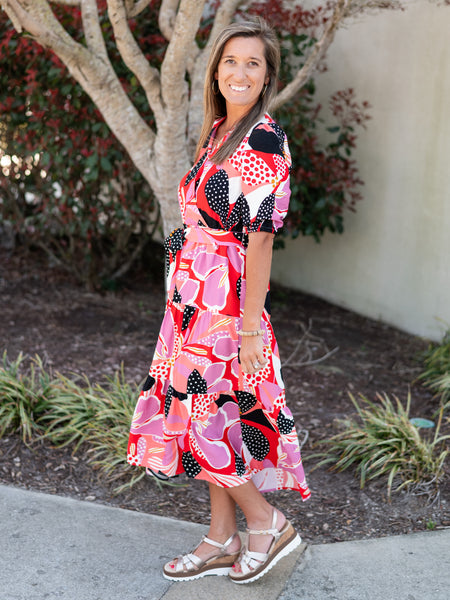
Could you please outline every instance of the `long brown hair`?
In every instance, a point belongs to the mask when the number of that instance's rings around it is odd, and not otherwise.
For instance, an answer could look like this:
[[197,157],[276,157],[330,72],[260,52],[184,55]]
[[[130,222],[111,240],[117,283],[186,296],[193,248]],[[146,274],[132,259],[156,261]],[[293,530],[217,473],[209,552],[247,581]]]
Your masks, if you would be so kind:
[[280,60],[280,53],[279,42],[273,29],[268,25],[264,19],[258,17],[253,20],[230,24],[219,33],[213,44],[206,71],[204,90],[204,119],[196,154],[197,159],[207,141],[215,119],[226,115],[226,105],[224,97],[220,92],[216,93],[213,87],[220,60],[222,56],[225,44],[231,39],[237,37],[258,37],[263,43],[269,81],[265,90],[260,96],[258,100],[245,116],[241,118],[231,134],[211,159],[215,164],[221,164],[235,151],[248,131],[263,115],[267,110],[277,91],[277,85]]

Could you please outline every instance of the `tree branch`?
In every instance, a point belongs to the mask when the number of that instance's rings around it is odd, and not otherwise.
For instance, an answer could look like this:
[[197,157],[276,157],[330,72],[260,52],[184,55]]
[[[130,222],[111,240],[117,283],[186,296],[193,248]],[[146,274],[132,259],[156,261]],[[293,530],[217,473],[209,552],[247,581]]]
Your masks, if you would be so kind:
[[[151,0],[138,0],[134,5],[134,0],[128,0],[127,7],[127,14],[129,18],[132,18],[137,16],[142,12],[150,4]],[[130,5],[130,7],[128,7],[128,2]]]
[[18,33],[22,33],[23,29],[20,18],[17,14],[15,8],[11,5],[13,4],[7,1],[8,0],[3,0],[3,2],[0,1],[0,5],[5,11],[12,23],[14,28]]
[[37,37],[40,35],[44,35],[48,36],[49,33],[43,25],[37,20],[32,17],[22,6],[18,0],[0,0],[0,3],[3,8],[12,22],[14,27],[18,33],[22,33],[25,28],[31,35]]
[[71,74],[83,88],[97,106],[111,130],[128,151],[136,166],[153,187],[154,181],[150,181],[149,167],[155,135],[138,112],[126,94],[108,58],[99,57],[77,42],[69,35],[56,18],[51,9],[47,0],[0,0],[2,4],[14,12],[21,27],[26,30],[42,45],[52,50],[66,66]]
[[400,0],[349,0],[345,16],[346,18],[354,16],[363,12],[371,12],[375,11],[377,12],[382,9],[404,10],[404,3]]
[[161,6],[160,8],[158,21],[161,32],[167,40],[171,40],[175,23],[177,11],[179,0],[162,0]]
[[157,121],[162,115],[162,109],[160,95],[160,80],[158,70],[151,67],[131,32],[127,22],[125,6],[122,0],[108,0],[108,13],[113,29],[118,49],[126,65],[136,77],[145,91],[149,104],[155,115]]
[[229,24],[230,24],[235,13],[240,4],[242,4],[244,0],[224,0],[217,11],[216,15],[209,39],[205,50],[208,55],[213,42],[221,30]]
[[382,9],[400,10],[404,9],[403,3],[399,0],[337,0],[333,13],[326,26],[320,39],[314,46],[313,50],[302,67],[291,82],[278,94],[271,106],[271,110],[275,110],[293,97],[310,78],[331,44],[335,36],[337,30],[344,20],[348,19],[364,12],[378,11]]
[[276,96],[271,106],[271,110],[275,110],[294,97],[295,95],[309,79],[320,61],[324,56],[328,48],[333,40],[337,29],[345,17],[350,4],[352,4],[351,0],[338,0],[332,16],[328,22],[320,39],[314,46],[313,50],[308,57],[302,68],[297,73],[293,80]]
[[185,81],[186,66],[192,56],[193,44],[200,22],[204,6],[205,0],[181,0],[170,42],[161,68],[161,85],[164,102],[166,106],[179,106],[182,99],[186,97],[187,91],[187,85]]
[[85,37],[88,49],[100,58],[108,60],[105,42],[101,30],[99,20],[98,9],[96,0],[81,0],[82,20]]

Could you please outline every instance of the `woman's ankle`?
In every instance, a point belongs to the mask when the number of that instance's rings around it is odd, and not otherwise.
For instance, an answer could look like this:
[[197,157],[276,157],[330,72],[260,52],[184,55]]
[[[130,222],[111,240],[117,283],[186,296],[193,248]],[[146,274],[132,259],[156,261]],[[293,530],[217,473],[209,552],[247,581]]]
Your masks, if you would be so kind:
[[286,522],[286,518],[284,514],[279,510],[274,507],[270,506],[268,511],[265,511],[264,514],[261,513],[253,515],[247,519],[247,528],[257,530],[265,530],[272,529],[273,521],[273,516],[275,510],[277,515],[275,526],[278,529],[282,528]]

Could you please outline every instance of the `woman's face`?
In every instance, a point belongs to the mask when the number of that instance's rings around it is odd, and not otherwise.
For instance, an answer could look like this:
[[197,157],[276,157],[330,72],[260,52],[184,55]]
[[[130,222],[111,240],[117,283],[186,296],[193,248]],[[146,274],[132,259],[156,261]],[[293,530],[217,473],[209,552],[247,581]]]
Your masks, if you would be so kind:
[[242,115],[249,111],[257,101],[265,84],[269,83],[269,78],[267,74],[267,65],[264,53],[264,44],[259,37],[236,37],[231,39],[225,44],[215,77],[218,82],[219,88],[226,101],[227,113],[234,112]]

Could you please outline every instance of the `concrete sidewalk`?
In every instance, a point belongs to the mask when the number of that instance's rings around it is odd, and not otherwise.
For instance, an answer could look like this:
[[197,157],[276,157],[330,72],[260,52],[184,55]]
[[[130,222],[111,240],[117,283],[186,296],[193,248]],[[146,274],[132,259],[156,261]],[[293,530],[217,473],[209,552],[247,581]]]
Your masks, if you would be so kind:
[[206,531],[205,526],[9,487],[0,485],[0,600],[214,600],[450,600],[450,529],[388,538],[301,547],[273,568],[269,574],[253,584],[238,586],[224,577],[209,577],[191,582],[171,583],[161,576],[161,565],[177,554],[191,549]]

